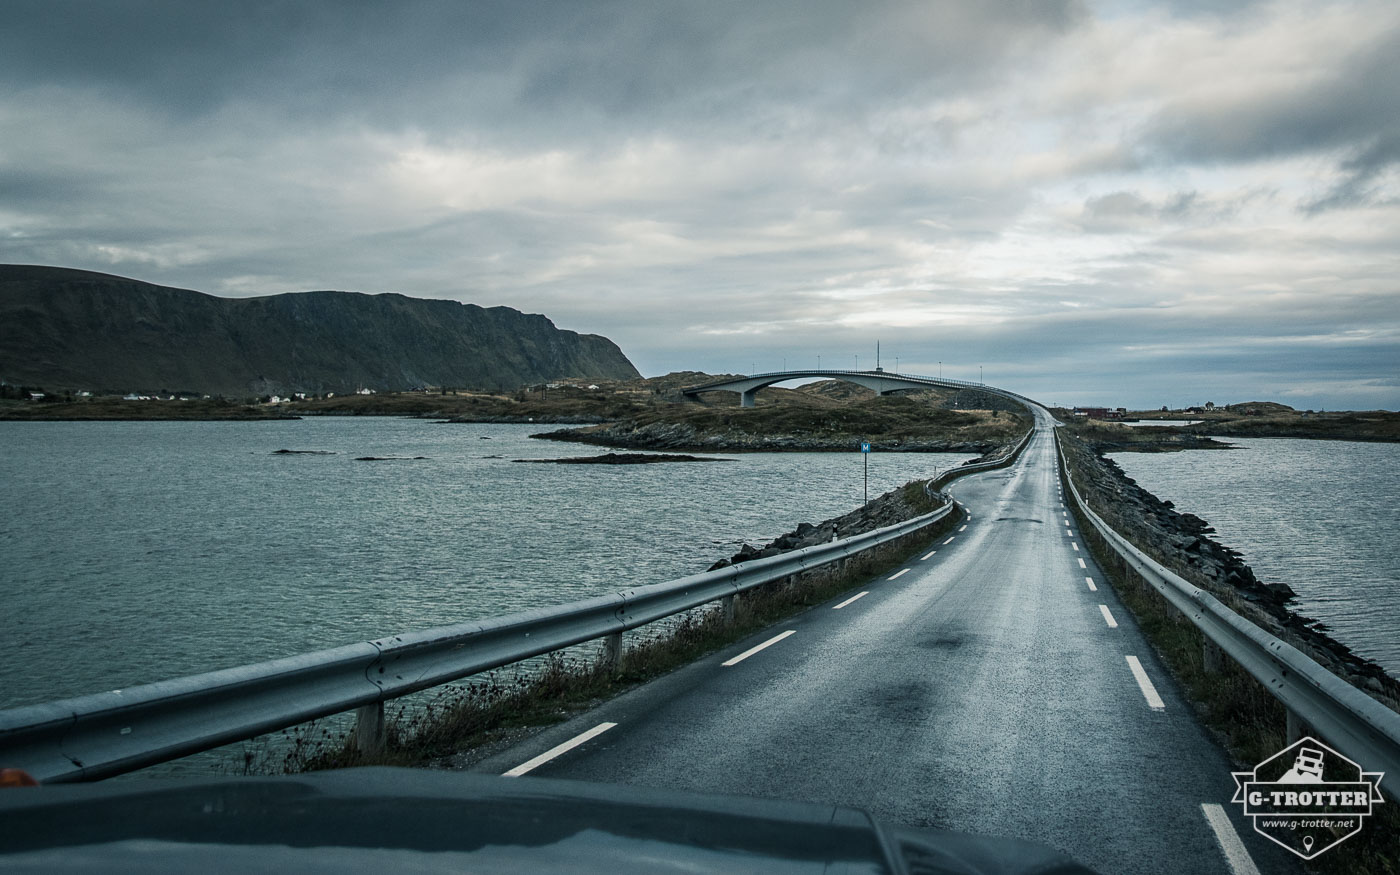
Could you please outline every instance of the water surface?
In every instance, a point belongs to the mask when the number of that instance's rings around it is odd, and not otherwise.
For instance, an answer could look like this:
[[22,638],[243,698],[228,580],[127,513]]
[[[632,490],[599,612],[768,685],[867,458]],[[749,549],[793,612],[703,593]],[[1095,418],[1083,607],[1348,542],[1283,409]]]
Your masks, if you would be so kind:
[[1219,542],[1240,551],[1261,580],[1285,582],[1299,594],[1295,608],[1324,622],[1336,638],[1400,677],[1400,476],[1400,444],[1287,439],[1229,439],[1238,449],[1149,454],[1117,453],[1112,458],[1147,490],[1214,525]]
[[[751,543],[852,510],[863,501],[861,453],[735,454],[734,461],[617,466],[520,464],[511,459],[592,455],[601,449],[528,439],[540,426],[457,425],[393,418],[317,418],[282,422],[0,423],[0,550],[8,558],[0,570],[0,596],[5,606],[0,645],[10,660],[0,708],[105,690],[424,628],[555,604],[693,573]],[[873,454],[869,460],[870,496],[967,459],[967,455]],[[272,455],[278,449],[323,451],[332,455]],[[407,457],[392,461],[355,461],[360,456]]]

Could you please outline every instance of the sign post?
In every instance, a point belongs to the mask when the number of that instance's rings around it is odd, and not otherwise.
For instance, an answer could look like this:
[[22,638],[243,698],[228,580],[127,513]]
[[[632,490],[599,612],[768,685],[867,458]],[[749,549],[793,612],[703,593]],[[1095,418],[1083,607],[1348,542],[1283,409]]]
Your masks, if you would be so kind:
[[868,505],[868,460],[871,446],[868,441],[862,441],[860,447],[864,463],[864,503]]

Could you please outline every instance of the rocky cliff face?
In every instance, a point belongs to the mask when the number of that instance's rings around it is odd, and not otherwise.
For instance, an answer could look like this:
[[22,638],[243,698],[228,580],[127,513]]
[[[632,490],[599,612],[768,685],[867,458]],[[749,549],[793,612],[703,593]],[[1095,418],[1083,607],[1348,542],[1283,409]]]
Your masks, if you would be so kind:
[[426,386],[455,386],[502,390],[563,377],[631,379],[640,376],[618,347],[606,338],[558,329],[548,318],[503,307],[485,308],[451,301],[324,291],[231,300],[104,274],[50,267],[0,265],[0,380],[53,387],[98,390],[186,391],[237,396],[266,393],[384,391]]

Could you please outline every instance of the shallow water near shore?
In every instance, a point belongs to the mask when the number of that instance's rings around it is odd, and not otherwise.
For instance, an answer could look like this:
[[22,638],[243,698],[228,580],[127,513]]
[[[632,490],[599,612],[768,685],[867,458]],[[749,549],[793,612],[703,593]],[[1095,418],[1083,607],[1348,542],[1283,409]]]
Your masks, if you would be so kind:
[[1240,450],[1149,454],[1118,453],[1111,456],[1141,487],[1214,525],[1218,542],[1241,552],[1261,580],[1287,583],[1299,595],[1293,609],[1323,622],[1335,638],[1400,678],[1400,477],[1400,444],[1288,439],[1230,439]]
[[[0,645],[10,658],[0,708],[113,689],[425,628],[546,606],[694,573],[750,544],[850,511],[863,502],[861,453],[724,454],[733,461],[707,464],[521,465],[511,460],[581,456],[579,445],[528,439],[541,426],[444,424],[408,418],[326,418],[273,422],[0,423],[0,552],[0,600],[5,606]],[[875,454],[869,459],[870,497],[971,458],[964,454]]]

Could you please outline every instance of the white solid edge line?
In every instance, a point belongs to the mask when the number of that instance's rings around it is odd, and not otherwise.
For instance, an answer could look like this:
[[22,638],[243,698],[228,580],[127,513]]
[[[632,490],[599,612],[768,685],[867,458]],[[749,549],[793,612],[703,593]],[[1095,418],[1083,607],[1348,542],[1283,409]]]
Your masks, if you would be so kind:
[[593,738],[618,725],[613,722],[604,722],[581,734],[503,773],[503,776],[516,777],[523,775],[566,752],[585,743]]
[[731,666],[740,662],[795,633],[796,630],[788,630],[722,663],[722,666]]
[[1156,690],[1145,670],[1136,656],[1128,655],[1125,658],[1150,708],[1160,711],[1165,709],[1165,704]]
[[868,591],[863,591],[834,606],[833,609],[841,609],[868,594]]
[[1085,581],[1090,591],[1097,591],[1095,583],[1091,577],[1086,576]]
[[1109,609],[1107,605],[1101,604],[1100,603],[1099,608],[1109,628],[1117,628],[1118,624]]
[[936,554],[937,551],[935,550],[921,557],[921,561],[925,561],[929,559]]
[[900,570],[887,579],[892,581],[907,573],[910,569],[906,568]]
[[1079,558],[1078,561],[1080,568],[1083,569],[1087,568],[1087,567],[1083,558]]
[[1255,864],[1225,812],[1220,804],[1202,803],[1201,809],[1219,844],[1233,875],[1260,875],[1260,871]]

